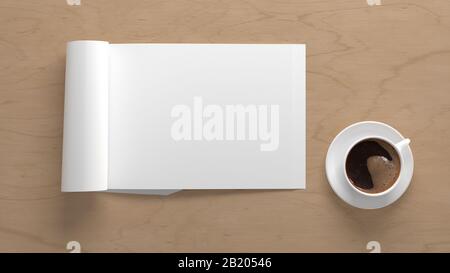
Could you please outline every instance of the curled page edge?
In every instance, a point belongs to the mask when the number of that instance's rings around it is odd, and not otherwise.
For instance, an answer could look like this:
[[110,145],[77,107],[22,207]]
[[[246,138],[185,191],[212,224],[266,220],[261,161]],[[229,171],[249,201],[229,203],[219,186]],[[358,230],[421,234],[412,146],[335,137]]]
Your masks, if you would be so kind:
[[95,191],[103,191],[108,189],[108,162],[109,128],[108,124],[109,98],[109,43],[102,41],[73,41],[67,43],[64,113],[63,151],[62,164],[62,176],[61,191],[66,192]]

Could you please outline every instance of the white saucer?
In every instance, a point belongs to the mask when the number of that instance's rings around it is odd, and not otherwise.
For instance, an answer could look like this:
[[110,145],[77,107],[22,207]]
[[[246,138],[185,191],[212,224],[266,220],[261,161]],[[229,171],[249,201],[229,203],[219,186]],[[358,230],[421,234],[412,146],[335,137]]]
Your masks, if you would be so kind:
[[334,139],[330,145],[327,153],[326,162],[326,173],[329,183],[336,194],[343,200],[352,206],[364,209],[372,209],[381,208],[389,205],[394,202],[405,192],[409,185],[413,174],[413,157],[412,152],[409,146],[402,150],[402,155],[405,161],[412,163],[402,167],[402,171],[397,182],[389,192],[384,195],[378,196],[367,196],[359,193],[352,188],[346,180],[346,176],[344,171],[345,157],[346,152],[355,141],[362,138],[376,135],[390,140],[394,143],[400,142],[404,138],[397,130],[386,124],[380,122],[370,121],[363,121],[351,125],[342,130]]

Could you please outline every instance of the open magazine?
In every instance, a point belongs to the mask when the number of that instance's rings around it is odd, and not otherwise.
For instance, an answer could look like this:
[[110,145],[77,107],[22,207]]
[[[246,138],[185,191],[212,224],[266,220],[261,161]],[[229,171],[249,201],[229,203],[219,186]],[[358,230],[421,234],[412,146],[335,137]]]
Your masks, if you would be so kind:
[[159,194],[165,194],[182,189],[301,189],[305,187],[305,46],[297,44],[112,44],[101,41],[74,41],[67,44],[62,180],[62,191],[104,191]]

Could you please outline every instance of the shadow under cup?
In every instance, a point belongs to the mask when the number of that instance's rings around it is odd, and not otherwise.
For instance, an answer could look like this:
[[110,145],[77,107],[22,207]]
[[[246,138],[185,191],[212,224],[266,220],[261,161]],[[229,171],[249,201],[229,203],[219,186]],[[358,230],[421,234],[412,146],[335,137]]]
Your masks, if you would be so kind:
[[358,190],[368,194],[377,194],[385,192],[390,189],[396,182],[399,176],[401,168],[401,161],[397,150],[392,144],[385,140],[378,138],[367,138],[356,143],[348,152],[345,161],[345,174],[352,185]]

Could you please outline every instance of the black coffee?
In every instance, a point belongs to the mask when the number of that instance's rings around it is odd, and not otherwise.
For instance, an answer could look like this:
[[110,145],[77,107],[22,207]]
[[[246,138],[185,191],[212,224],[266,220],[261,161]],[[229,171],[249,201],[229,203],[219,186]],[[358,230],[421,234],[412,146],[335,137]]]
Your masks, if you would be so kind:
[[346,160],[346,172],[348,177],[355,187],[363,191],[369,193],[377,193],[385,191],[391,187],[394,184],[398,177],[400,172],[400,162],[399,157],[395,149],[388,143],[379,139],[367,139],[356,144],[350,151]]

